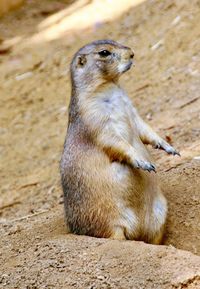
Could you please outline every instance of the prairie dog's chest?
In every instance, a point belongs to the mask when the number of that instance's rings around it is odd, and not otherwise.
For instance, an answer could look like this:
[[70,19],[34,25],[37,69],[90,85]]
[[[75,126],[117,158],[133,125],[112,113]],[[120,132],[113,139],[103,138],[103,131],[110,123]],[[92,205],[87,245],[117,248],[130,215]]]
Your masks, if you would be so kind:
[[130,134],[132,130],[133,132],[134,123],[133,118],[132,120],[130,112],[132,105],[124,91],[120,89],[114,89],[104,95],[101,100],[101,104],[103,113],[109,116],[109,121],[115,129],[116,130],[121,134]]
[[128,115],[127,107],[125,99],[126,96],[123,90],[119,89],[114,89],[112,90],[107,92],[101,100],[102,104],[102,108],[103,108],[106,114],[109,114],[111,120],[122,121],[127,121],[127,118],[129,118],[129,113]]

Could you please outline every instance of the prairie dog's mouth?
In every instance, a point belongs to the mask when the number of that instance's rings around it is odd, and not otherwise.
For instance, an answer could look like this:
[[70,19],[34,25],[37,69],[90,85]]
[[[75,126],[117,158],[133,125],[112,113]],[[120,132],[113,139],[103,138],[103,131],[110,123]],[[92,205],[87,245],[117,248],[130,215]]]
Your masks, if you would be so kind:
[[123,73],[129,70],[131,67],[133,63],[133,61],[129,61],[128,63],[124,64],[124,63],[119,65],[119,72],[122,73]]
[[126,66],[125,69],[125,71],[128,71],[131,67],[133,63],[131,60]]

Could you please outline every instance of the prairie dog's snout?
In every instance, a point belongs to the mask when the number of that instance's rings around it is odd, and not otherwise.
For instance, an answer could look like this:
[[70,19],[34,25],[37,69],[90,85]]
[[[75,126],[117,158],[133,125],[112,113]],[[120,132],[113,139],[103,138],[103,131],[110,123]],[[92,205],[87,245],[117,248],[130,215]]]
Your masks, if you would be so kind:
[[118,68],[120,73],[126,72],[126,71],[130,69],[133,63],[134,53],[132,49],[127,47],[127,49],[125,49],[120,53],[122,54],[121,58],[121,62],[119,64]]
[[121,56],[122,61],[125,60],[123,61],[128,61],[133,60],[134,56],[134,53],[132,49],[130,48],[128,48],[124,50],[121,52],[122,58]]
[[120,58],[119,64],[118,65],[118,69],[119,73],[123,73],[130,69],[133,63],[134,53],[132,49],[128,47],[126,47],[119,52]]

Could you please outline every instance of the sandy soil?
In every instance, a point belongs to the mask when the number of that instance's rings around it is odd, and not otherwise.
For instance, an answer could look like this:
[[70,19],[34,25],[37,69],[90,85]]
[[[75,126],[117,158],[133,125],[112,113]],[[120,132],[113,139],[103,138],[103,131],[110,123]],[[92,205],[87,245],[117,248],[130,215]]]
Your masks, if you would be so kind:
[[[200,288],[200,185],[200,98],[199,94],[200,82],[200,6],[197,0],[183,0],[145,1],[134,6],[134,1],[122,1],[124,6],[111,17],[104,19],[100,11],[97,22],[93,21],[91,10],[96,1],[44,1],[29,0],[25,6],[7,15],[0,19],[0,152],[1,156],[0,169],[0,273],[0,288],[40,289],[45,288],[132,288],[137,289]],[[63,218],[63,202],[59,174],[59,162],[67,125],[67,107],[70,95],[69,66],[71,57],[78,48],[89,41],[104,38],[111,38],[132,47],[135,51],[137,65],[123,77],[122,82],[141,114],[162,136],[167,138],[181,153],[181,158],[169,156],[162,152],[152,150],[163,190],[169,202],[169,213],[164,246],[154,246],[138,242],[106,240],[66,234]],[[78,28],[72,23],[77,16],[81,19],[85,12],[90,13]],[[113,3],[107,1],[100,1],[105,8]]]

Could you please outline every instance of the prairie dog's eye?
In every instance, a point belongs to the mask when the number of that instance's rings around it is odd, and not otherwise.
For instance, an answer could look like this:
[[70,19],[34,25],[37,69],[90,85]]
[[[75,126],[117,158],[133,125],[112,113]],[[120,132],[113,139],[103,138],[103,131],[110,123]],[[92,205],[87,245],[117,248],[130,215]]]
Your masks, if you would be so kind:
[[102,57],[106,57],[110,55],[112,55],[110,54],[112,53],[107,50],[103,50],[97,53]]

